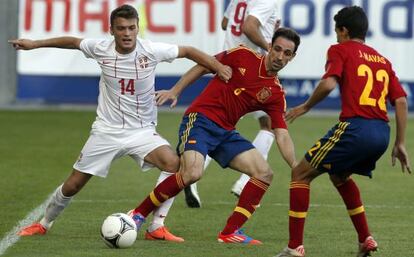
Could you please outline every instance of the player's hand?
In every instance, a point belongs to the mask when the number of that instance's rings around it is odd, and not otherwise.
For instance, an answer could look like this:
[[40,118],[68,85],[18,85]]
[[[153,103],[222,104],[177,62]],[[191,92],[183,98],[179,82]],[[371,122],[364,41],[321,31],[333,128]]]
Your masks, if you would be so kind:
[[230,67],[226,65],[221,65],[218,70],[217,72],[217,76],[223,81],[227,83],[231,78],[232,76],[232,71],[231,67]]
[[291,123],[297,118],[302,115],[309,111],[305,104],[301,104],[289,110],[285,116],[285,120],[290,122]]
[[37,48],[35,42],[35,41],[27,39],[15,39],[13,40],[8,40],[8,43],[12,44],[13,47],[17,50],[29,50]]
[[396,160],[397,159],[398,159],[401,165],[402,171],[404,173],[406,169],[408,173],[411,174],[410,162],[409,161],[408,155],[406,150],[405,145],[401,144],[395,144],[392,151],[392,166],[395,166]]
[[156,91],[155,94],[156,105],[159,106],[163,105],[165,102],[170,101],[171,101],[170,108],[174,108],[176,105],[178,101],[178,97],[170,90],[158,90],[160,91]]

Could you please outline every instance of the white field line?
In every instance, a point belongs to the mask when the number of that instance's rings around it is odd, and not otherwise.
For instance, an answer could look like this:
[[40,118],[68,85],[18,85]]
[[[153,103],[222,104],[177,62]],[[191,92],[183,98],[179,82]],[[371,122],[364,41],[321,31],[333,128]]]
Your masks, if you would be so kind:
[[7,233],[5,237],[1,239],[0,244],[0,256],[4,254],[8,248],[15,244],[20,238],[17,234],[22,228],[31,224],[36,221],[43,215],[45,208],[53,194],[53,192],[43,203],[31,211],[24,219],[20,220],[16,226],[10,231]]

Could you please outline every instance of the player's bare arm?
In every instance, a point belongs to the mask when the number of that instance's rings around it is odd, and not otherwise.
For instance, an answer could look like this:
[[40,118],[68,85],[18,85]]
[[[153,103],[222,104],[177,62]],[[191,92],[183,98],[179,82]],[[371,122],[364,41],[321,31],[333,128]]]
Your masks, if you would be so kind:
[[190,59],[199,64],[216,73],[220,79],[226,82],[232,77],[232,72],[231,68],[220,63],[217,59],[212,56],[210,56],[203,52],[193,47],[187,46],[180,46],[179,49],[178,58],[182,58],[184,57]]
[[164,90],[156,91],[155,94],[156,104],[159,106],[163,105],[166,101],[171,101],[170,108],[174,108],[178,102],[178,98],[182,91],[190,85],[192,84],[199,78],[205,74],[212,72],[205,67],[200,65],[196,65],[186,72],[180,79],[172,88],[168,90]]
[[396,162],[397,158],[401,164],[402,172],[406,171],[411,174],[410,162],[407,151],[405,145],[405,135],[407,119],[407,102],[405,97],[401,97],[395,100],[395,106],[396,128],[396,136],[395,141],[392,152],[392,165],[394,166]]
[[266,51],[270,50],[269,49],[269,44],[265,39],[261,33],[260,30],[261,23],[260,22],[257,18],[251,15],[248,15],[244,22],[242,27],[242,31],[252,42]]
[[292,168],[297,165],[295,155],[294,146],[293,142],[287,129],[278,128],[273,130],[278,148],[283,158],[290,167]]
[[38,40],[22,39],[9,40],[8,42],[13,45],[13,47],[17,50],[29,50],[46,47],[51,47],[69,49],[80,49],[80,43],[82,40],[81,38],[71,37],[67,36],[69,37],[61,37]]
[[337,84],[337,81],[335,77],[328,77],[328,78],[321,80],[318,85],[315,89],[312,94],[305,103],[299,105],[289,110],[285,117],[285,120],[290,122],[292,123],[295,119],[309,111],[311,108],[328,96],[331,91],[334,90]]

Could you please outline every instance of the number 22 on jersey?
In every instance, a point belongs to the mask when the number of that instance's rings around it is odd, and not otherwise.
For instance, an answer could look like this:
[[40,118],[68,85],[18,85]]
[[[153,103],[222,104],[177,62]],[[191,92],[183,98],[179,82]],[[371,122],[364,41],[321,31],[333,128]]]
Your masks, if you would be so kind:
[[117,82],[120,84],[121,94],[124,95],[127,93],[130,93],[130,95],[134,95],[135,93],[135,80],[131,79],[128,80],[127,84],[125,83],[125,79],[122,79]]
[[[360,105],[366,105],[376,107],[377,103],[377,99],[370,97],[371,91],[373,90],[374,82],[374,74],[371,68],[365,64],[360,64],[357,71],[359,77],[366,77],[367,79],[366,83],[363,90],[362,94],[360,95],[359,102]],[[386,105],[386,97],[388,93],[389,77],[388,73],[385,70],[381,69],[375,73],[375,81],[382,82],[384,86],[379,99],[378,100],[378,105],[381,110],[387,112]]]

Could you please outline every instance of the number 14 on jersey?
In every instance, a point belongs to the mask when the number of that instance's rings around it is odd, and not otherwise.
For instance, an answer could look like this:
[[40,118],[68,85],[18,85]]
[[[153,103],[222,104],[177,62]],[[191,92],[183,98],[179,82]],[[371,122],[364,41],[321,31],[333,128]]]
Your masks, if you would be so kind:
[[130,93],[130,95],[134,95],[135,93],[135,80],[131,79],[127,80],[127,84],[125,79],[122,79],[117,82],[120,84],[121,94],[124,95],[128,93]]

